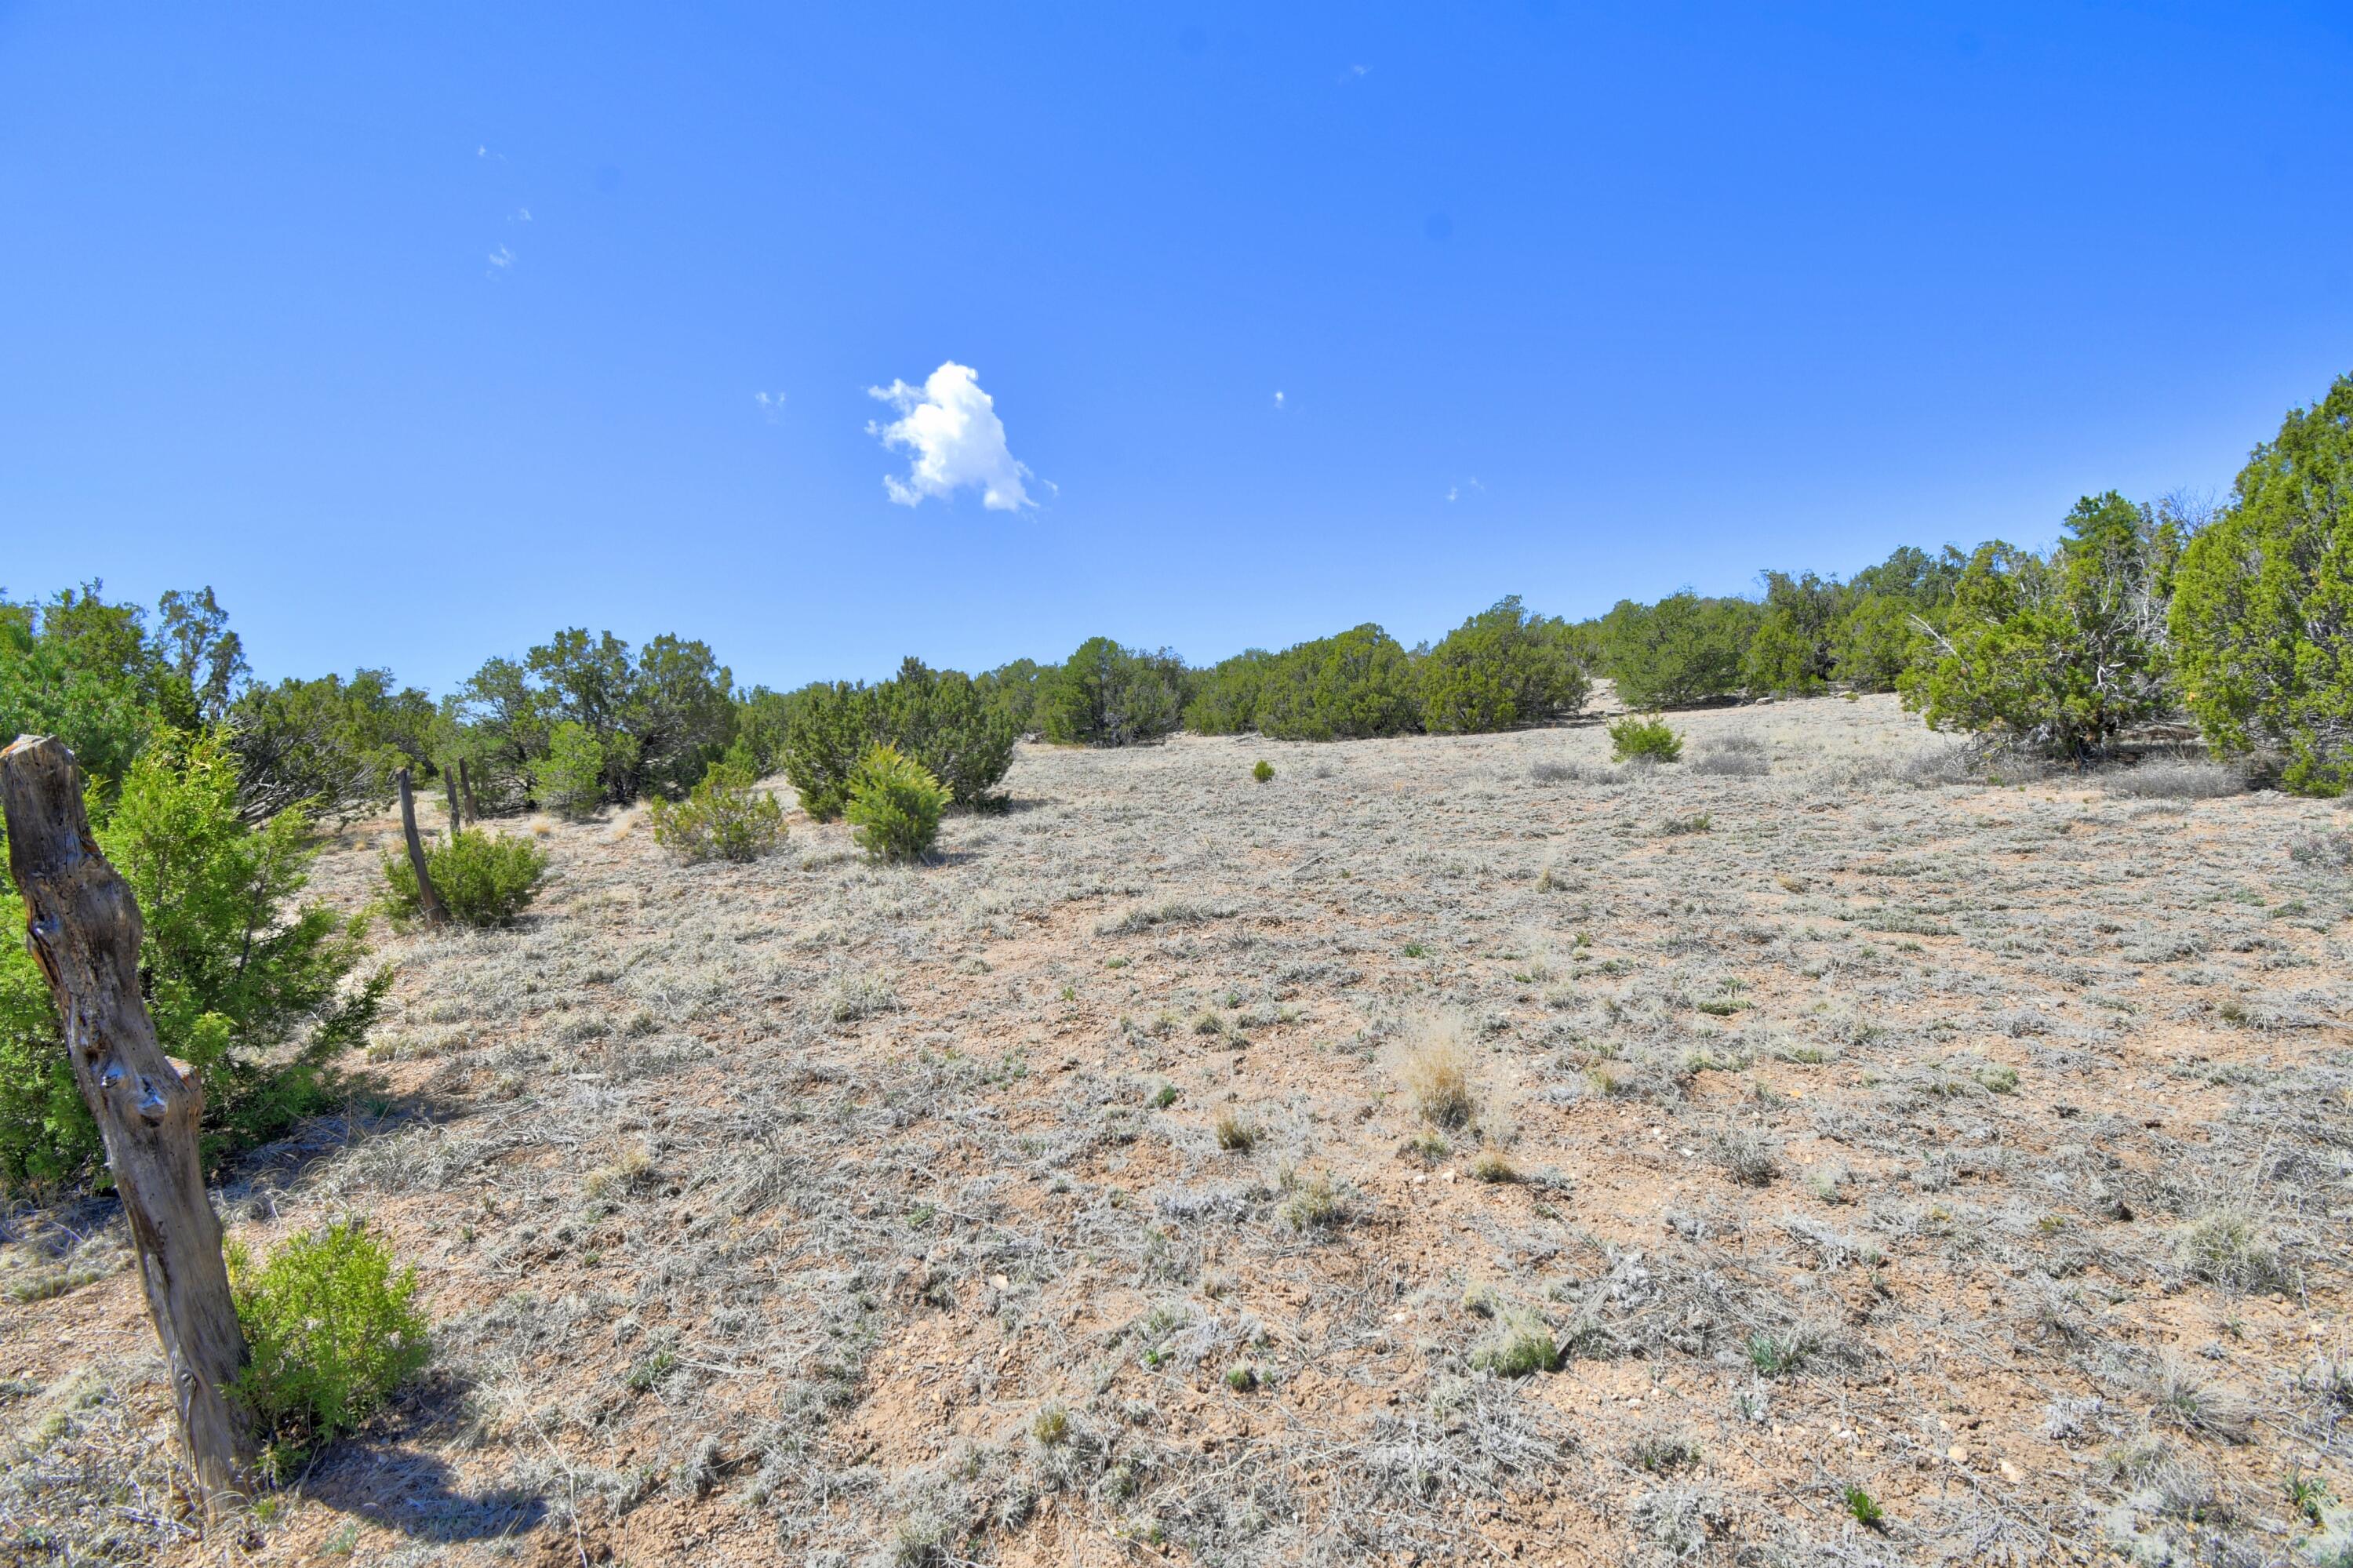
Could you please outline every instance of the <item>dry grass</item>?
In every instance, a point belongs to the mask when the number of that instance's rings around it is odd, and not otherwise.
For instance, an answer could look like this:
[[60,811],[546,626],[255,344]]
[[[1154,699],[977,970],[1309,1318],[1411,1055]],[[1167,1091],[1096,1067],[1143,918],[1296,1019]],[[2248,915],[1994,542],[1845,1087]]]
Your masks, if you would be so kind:
[[1465,1026],[1459,1015],[1442,1012],[1428,1014],[1414,1021],[1398,1063],[1398,1078],[1401,1092],[1421,1119],[1440,1129],[1457,1129],[1468,1125],[1478,1112],[1479,1099],[1474,1086],[1474,1065]]
[[[221,1207],[248,1246],[361,1209],[420,1267],[438,1334],[433,1372],[259,1517],[199,1548],[173,1498],[166,1408],[118,1226],[106,1204],[13,1214],[0,1247],[0,1556],[33,1563],[1070,1563],[2284,1561],[2342,1536],[2352,1406],[2353,1346],[2342,1330],[2353,1140],[2353,893],[2342,813],[2327,803],[2029,768],[1976,772],[1882,698],[1675,715],[1689,767],[1614,767],[1599,727],[1319,747],[1193,740],[1118,755],[1024,748],[1004,815],[950,819],[935,867],[869,867],[837,826],[796,821],[786,853],[750,865],[678,866],[617,821],[543,824],[559,876],[512,931],[387,937],[401,978],[365,1090],[230,1175]],[[344,835],[319,885],[344,908],[373,896],[375,822]]]

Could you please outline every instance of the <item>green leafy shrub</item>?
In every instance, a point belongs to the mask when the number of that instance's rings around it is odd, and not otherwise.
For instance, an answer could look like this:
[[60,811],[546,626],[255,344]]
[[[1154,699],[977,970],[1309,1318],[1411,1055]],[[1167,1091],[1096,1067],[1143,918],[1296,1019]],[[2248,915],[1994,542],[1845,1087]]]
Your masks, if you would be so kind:
[[1994,541],[1978,548],[1957,583],[1947,624],[1933,640],[1932,657],[1900,678],[1907,706],[1924,711],[1930,727],[1993,734],[2055,758],[2078,761],[2104,753],[2120,732],[2174,712],[2177,703],[2165,637],[2165,588],[2182,540],[2179,522],[2150,508],[2137,507],[2114,492],[2080,500],[2066,519],[2067,537],[2047,556]]
[[845,683],[818,683],[784,699],[780,759],[805,811],[819,821],[840,816],[848,801],[850,778],[869,751],[877,745],[891,746],[917,761],[947,789],[953,802],[977,809],[992,803],[992,791],[1009,769],[1020,728],[1008,707],[988,685],[959,672],[934,670],[910,656],[895,679],[872,687]]
[[[482,928],[509,924],[533,902],[541,887],[549,864],[549,854],[528,836],[491,833],[479,829],[458,831],[447,842],[426,845],[427,873],[452,919]],[[390,893],[386,901],[396,919],[415,919],[422,911],[414,871],[404,851],[385,855],[381,865]]]
[[1043,668],[1035,661],[1024,657],[973,678],[975,686],[992,710],[1005,718],[1018,736],[1033,733],[1036,728],[1034,711],[1038,688]]
[[1430,652],[1420,671],[1420,715],[1423,726],[1431,733],[1478,733],[1498,730],[1574,713],[1583,706],[1590,683],[1573,650],[1565,622],[1527,613],[1515,595],[1467,620]]
[[1622,600],[1603,618],[1599,629],[1605,663],[1620,700],[1631,706],[1653,709],[1708,702],[1736,695],[1743,690],[1748,646],[1763,611],[1751,601],[1730,599],[1703,599],[1686,589],[1648,606]]
[[926,768],[892,746],[871,747],[850,775],[845,817],[855,827],[855,840],[873,859],[893,861],[913,860],[929,852],[936,838],[942,814],[949,800],[949,792]]
[[575,819],[591,813],[606,800],[605,772],[607,761],[607,747],[584,725],[567,720],[555,726],[550,735],[548,754],[533,761],[530,769],[537,801],[543,809]]
[[313,812],[346,821],[392,799],[395,772],[403,766],[421,767],[433,754],[431,741],[437,715],[429,696],[415,688],[396,688],[390,671],[361,669],[347,681],[337,675],[248,687],[229,707],[227,726],[238,766],[241,804],[248,818],[264,817],[299,802]]
[[990,803],[991,792],[1010,768],[1018,733],[1012,720],[972,678],[957,671],[934,671],[913,657],[905,658],[897,677],[868,693],[869,742],[893,745],[926,768],[949,791],[954,804],[979,808]]
[[1261,784],[1271,782],[1275,776],[1275,770],[1270,762],[1261,758],[1254,764],[1251,773],[1254,779]]
[[1176,729],[1184,704],[1184,672],[1181,661],[1166,649],[1155,652],[1125,648],[1106,637],[1086,641],[1062,665],[1040,674],[1036,699],[1035,717],[1047,740],[1059,744],[1116,747],[1156,739]]
[[594,798],[587,793],[586,750],[575,742],[565,763],[561,804],[541,796],[541,805],[575,813],[649,794],[677,800],[728,749],[738,720],[731,674],[702,642],[664,633],[637,650],[607,631],[594,637],[576,628],[564,630],[518,661],[500,657],[487,661],[445,706],[443,718],[467,736],[471,759],[491,775],[485,783],[531,779],[537,795],[536,764],[549,760],[555,734],[565,723],[580,726],[597,747]]
[[798,796],[801,809],[815,820],[825,822],[839,816],[848,800],[849,779],[871,742],[871,696],[862,685],[839,682],[812,683],[788,695],[785,709],[781,766]]
[[1845,595],[1841,584],[1810,572],[1797,575],[1769,570],[1763,574],[1767,588],[1765,602],[1744,657],[1743,684],[1746,691],[1792,695],[1812,694],[1825,689],[1835,667],[1833,632]]
[[352,1430],[406,1380],[422,1368],[430,1353],[426,1318],[415,1300],[418,1286],[413,1267],[394,1274],[389,1249],[369,1234],[364,1219],[350,1219],[280,1245],[258,1270],[243,1247],[233,1243],[226,1248],[235,1304],[250,1358],[234,1390],[266,1436],[265,1467],[280,1480],[315,1447]]
[[160,733],[199,729],[218,723],[247,669],[240,644],[209,588],[195,593],[166,591],[158,604],[159,627],[151,633],[140,606],[105,601],[101,584],[95,581],[41,601],[16,603],[0,598],[0,745],[26,733],[54,736],[70,747],[86,777],[107,800],[139,753]]
[[1670,763],[1680,760],[1683,744],[1681,736],[1658,716],[1630,715],[1609,724],[1608,733],[1611,741],[1613,759],[1619,761],[1638,760]]
[[782,770],[788,696],[761,685],[742,695],[734,703],[733,736],[725,758],[731,766],[748,769],[756,779]]
[[2335,796],[2353,785],[2353,374],[2338,378],[2318,405],[2289,413],[2274,440],[2258,449],[2237,479],[2231,505],[2221,519],[2189,542],[2179,562],[2169,614],[2171,636],[2188,705],[2219,755],[2271,747],[2287,758],[2282,782],[2298,791]]
[[1256,726],[1259,694],[1270,669],[1279,657],[1263,650],[1252,649],[1220,662],[1205,673],[1184,715],[1186,727],[1199,735],[1231,735],[1244,733]]
[[11,938],[0,943],[0,1187],[45,1187],[90,1174],[101,1154],[99,1132],[76,1084],[47,981],[18,934],[25,930],[25,907],[13,891],[0,887],[0,928]]
[[786,836],[782,808],[774,796],[756,789],[756,777],[749,768],[723,761],[712,765],[685,801],[674,803],[656,798],[649,806],[650,828],[656,842],[688,863],[721,859],[742,863],[773,852]]
[[1946,624],[1957,586],[1967,567],[1967,556],[1949,546],[1935,556],[1913,546],[1900,546],[1883,562],[1857,573],[1846,588],[1839,615],[1831,629],[1830,639],[1836,679],[1861,692],[1895,691],[1902,677],[1933,651],[1932,636]]
[[[100,848],[129,885],[143,916],[141,965],[150,1014],[163,1049],[197,1067],[206,1087],[202,1144],[206,1164],[280,1133],[294,1120],[332,1102],[334,1060],[366,1038],[392,980],[388,969],[346,983],[367,955],[364,927],[319,906],[297,905],[316,853],[307,819],[295,810],[256,829],[239,815],[237,765],[217,734],[192,738],[164,730],[132,761],[111,809],[100,803],[94,828]],[[0,955],[0,1180],[10,1185],[97,1179],[103,1155],[66,1055],[63,1033],[37,969],[13,940]],[[0,893],[0,914],[23,930],[20,900]]]
[[1366,623],[1338,635],[1301,643],[1279,654],[1263,673],[1255,705],[1256,728],[1271,739],[1324,740],[1394,736],[1410,731],[1419,720],[1419,678],[1410,654],[1377,624]]

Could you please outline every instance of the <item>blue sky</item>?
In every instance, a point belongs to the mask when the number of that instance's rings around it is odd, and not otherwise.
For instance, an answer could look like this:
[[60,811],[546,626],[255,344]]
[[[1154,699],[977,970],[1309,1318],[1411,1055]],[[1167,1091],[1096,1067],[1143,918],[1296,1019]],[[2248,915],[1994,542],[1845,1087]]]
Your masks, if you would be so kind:
[[[887,673],[903,652],[971,668],[1061,652],[1098,630],[1207,660],[1377,619],[1410,643],[1507,593],[1570,616],[1676,588],[1746,592],[1767,565],[1849,572],[1900,544],[2047,539],[2077,493],[2225,490],[2248,448],[2353,364],[2353,10],[2337,4],[1707,5],[1443,6],[170,6],[0,4],[0,584],[17,598],[97,575],[125,597],[216,585],[265,676],[381,663],[437,690],[565,624],[704,637],[745,683]],[[1028,505],[915,482],[924,447],[881,440],[944,364],[972,367],[1004,434],[934,444],[941,476],[1013,474]]]

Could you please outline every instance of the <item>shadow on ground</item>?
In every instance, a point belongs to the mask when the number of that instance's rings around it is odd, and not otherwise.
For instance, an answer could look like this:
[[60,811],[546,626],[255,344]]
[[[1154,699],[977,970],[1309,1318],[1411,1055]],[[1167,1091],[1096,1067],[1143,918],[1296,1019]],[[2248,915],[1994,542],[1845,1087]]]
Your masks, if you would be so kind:
[[521,1489],[497,1488],[471,1496],[456,1487],[450,1467],[433,1456],[401,1446],[355,1444],[311,1474],[301,1488],[310,1499],[420,1541],[450,1543],[527,1534],[545,1520],[548,1510],[544,1497]]

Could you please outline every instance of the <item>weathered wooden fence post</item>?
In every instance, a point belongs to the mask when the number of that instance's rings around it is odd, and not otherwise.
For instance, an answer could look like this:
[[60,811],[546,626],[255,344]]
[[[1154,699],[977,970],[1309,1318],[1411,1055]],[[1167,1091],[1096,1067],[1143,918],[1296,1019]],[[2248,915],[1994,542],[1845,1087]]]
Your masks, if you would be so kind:
[[457,763],[457,771],[467,819],[477,823],[480,821],[480,815],[471,786],[470,774],[466,759],[460,758]]
[[442,773],[449,828],[452,840],[464,822],[454,770],[444,767]]
[[417,885],[420,909],[425,921],[429,927],[446,923],[447,913],[430,880],[421,840],[417,824],[410,768],[404,767],[396,772],[398,800],[407,855]]
[[164,1054],[138,986],[142,920],[131,887],[98,850],[84,811],[82,778],[69,748],[52,737],[26,736],[0,753],[0,808],[5,808],[11,872],[27,909],[27,945],[47,978],[64,1032],[76,1083],[97,1121],[135,1248],[150,1311],[165,1353],[183,1440],[209,1517],[228,1499],[244,1494],[258,1449],[249,1424],[228,1393],[247,1355],[221,1250],[222,1231],[206,1192],[197,1151],[203,1093],[193,1069]]

